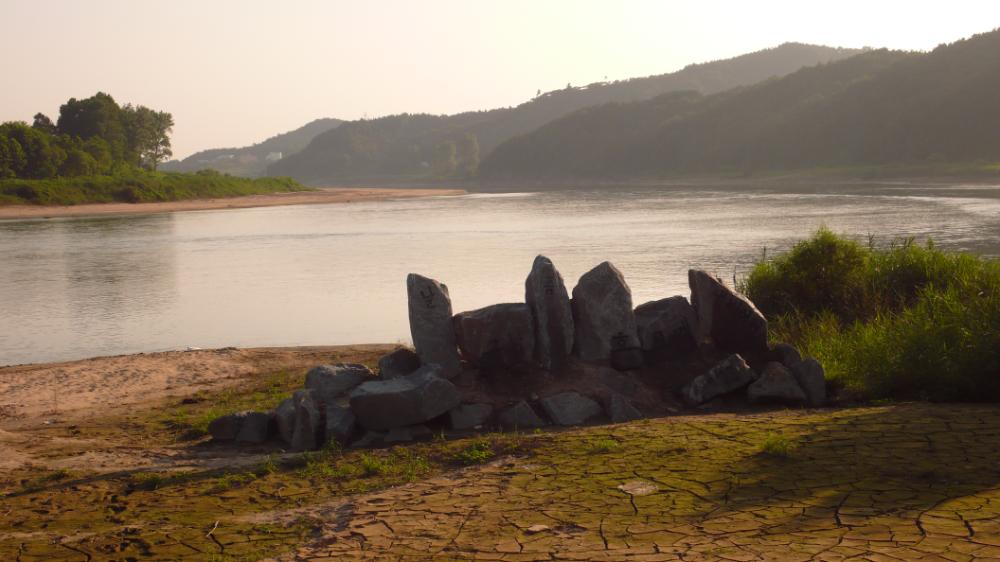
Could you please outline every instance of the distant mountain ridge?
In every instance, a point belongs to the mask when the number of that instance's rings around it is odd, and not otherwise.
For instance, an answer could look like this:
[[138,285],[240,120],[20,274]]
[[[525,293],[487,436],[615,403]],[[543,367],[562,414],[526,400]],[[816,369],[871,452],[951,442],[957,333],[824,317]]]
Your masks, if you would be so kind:
[[302,150],[317,136],[339,126],[344,121],[332,118],[323,118],[312,121],[297,129],[271,137],[259,143],[247,147],[210,149],[198,152],[180,161],[175,160],[162,164],[160,169],[167,171],[189,172],[204,169],[210,169],[239,176],[255,177],[265,175],[267,164]]
[[[710,94],[788,74],[803,67],[845,59],[862,51],[792,43],[787,43],[778,47],[724,60],[692,65],[674,73],[559,90],[541,95],[516,107],[441,116],[422,114],[404,114],[350,122],[316,136],[306,148],[269,165],[266,172],[270,175],[286,175],[310,184],[377,181],[385,183],[433,179],[448,175],[448,170],[474,169],[480,156],[487,156],[500,144],[580,109],[610,102],[631,102],[648,99],[669,92],[687,90]],[[472,150],[461,149],[474,143]]]
[[486,180],[520,179],[662,177],[690,174],[738,174],[830,167],[979,162],[1000,163],[1000,104],[995,100],[1000,87],[1000,30],[941,46],[929,53],[870,51],[848,59],[800,70],[765,82],[707,96],[694,92],[667,94],[650,100],[621,104],[607,104],[578,111],[504,143],[492,152],[480,166],[480,177]]

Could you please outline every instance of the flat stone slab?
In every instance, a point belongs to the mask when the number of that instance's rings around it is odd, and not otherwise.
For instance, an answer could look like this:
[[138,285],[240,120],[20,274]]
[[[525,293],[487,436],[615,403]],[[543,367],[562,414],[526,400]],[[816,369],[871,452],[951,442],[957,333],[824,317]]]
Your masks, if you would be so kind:
[[367,366],[360,364],[339,363],[330,365],[320,365],[310,370],[306,376],[304,387],[313,391],[313,399],[322,404],[333,404],[336,399],[346,394],[364,381],[373,379],[374,375]]
[[682,389],[681,394],[687,404],[693,406],[699,405],[721,395],[741,389],[757,379],[757,375],[739,355],[731,355],[726,359],[712,367],[707,373],[698,376]]
[[526,401],[521,401],[500,413],[499,418],[500,423],[507,429],[520,429],[538,427],[548,425],[546,421],[540,417],[530,405]]
[[420,424],[447,412],[459,404],[460,398],[458,391],[453,384],[439,376],[441,371],[436,365],[426,365],[413,374],[388,380],[381,380],[366,382],[357,387],[350,395],[350,404],[360,425],[371,430],[382,430]]
[[541,399],[541,406],[550,419],[556,424],[566,426],[579,425],[602,414],[602,409],[598,403],[592,399],[575,392],[565,392]]
[[472,429],[480,426],[487,422],[493,413],[493,407],[488,404],[462,404],[449,412],[450,426],[455,430]]

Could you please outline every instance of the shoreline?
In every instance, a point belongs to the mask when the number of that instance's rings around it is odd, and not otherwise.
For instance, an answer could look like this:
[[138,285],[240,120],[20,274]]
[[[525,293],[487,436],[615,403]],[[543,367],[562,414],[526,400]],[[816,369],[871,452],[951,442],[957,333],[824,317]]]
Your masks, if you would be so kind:
[[0,206],[0,220],[15,220],[122,215],[137,215],[206,210],[233,209],[296,205],[346,203],[424,197],[465,195],[467,191],[463,189],[445,188],[410,188],[326,187],[311,191],[265,194],[234,197],[145,203],[94,203],[65,206],[44,206],[24,205]]

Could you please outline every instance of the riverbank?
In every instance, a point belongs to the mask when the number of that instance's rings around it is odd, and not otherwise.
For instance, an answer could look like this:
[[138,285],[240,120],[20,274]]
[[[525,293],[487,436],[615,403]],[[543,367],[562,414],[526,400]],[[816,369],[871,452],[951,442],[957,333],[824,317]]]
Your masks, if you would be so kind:
[[0,220],[39,219],[90,216],[148,214],[188,211],[316,204],[345,203],[421,197],[462,195],[467,192],[461,189],[353,188],[330,187],[308,191],[254,195],[225,198],[197,199],[163,202],[139,203],[105,203],[64,206],[0,206]]

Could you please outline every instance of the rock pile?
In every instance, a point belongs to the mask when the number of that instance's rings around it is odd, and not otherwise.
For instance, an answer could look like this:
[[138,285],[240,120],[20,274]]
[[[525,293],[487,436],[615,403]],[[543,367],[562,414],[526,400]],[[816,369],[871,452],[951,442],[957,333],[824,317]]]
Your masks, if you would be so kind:
[[426,438],[439,431],[465,431],[486,427],[524,429],[550,425],[574,425],[603,420],[618,423],[688,407],[703,408],[738,395],[750,403],[820,406],[827,400],[823,368],[814,358],[804,358],[789,344],[768,344],[767,320],[750,301],[705,271],[689,270],[690,300],[680,295],[633,306],[631,292],[621,272],[607,261],[584,274],[570,294],[551,260],[538,255],[525,282],[525,303],[506,303],[454,314],[447,286],[433,279],[410,273],[406,280],[411,333],[416,350],[398,349],[378,361],[378,374],[358,364],[320,365],[307,373],[304,386],[270,412],[240,412],[215,419],[208,428],[214,439],[255,445],[277,437],[293,451],[314,450],[333,440],[343,445],[364,446]]

